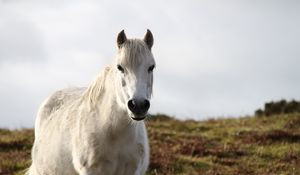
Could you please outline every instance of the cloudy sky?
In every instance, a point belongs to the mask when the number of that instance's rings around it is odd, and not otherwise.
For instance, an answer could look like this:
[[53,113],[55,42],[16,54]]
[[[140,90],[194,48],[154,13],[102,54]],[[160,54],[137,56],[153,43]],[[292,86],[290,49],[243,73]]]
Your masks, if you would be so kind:
[[151,29],[155,40],[153,51],[157,64],[155,74],[154,97],[152,103],[151,112],[157,112],[170,114],[182,119],[186,118],[203,119],[210,117],[222,117],[248,115],[268,101],[282,99],[300,99],[300,1],[252,0],[226,1],[202,0],[178,1],[172,0],[162,1],[158,0],[146,1],[116,1],[108,0],[104,1],[44,0],[37,1],[29,0],[0,0],[0,127],[33,127],[36,113],[39,105],[45,98],[56,90],[69,87],[80,86],[87,86],[104,67],[112,61],[116,53],[116,46],[115,42],[117,33],[124,28],[128,37],[142,38],[147,28]]

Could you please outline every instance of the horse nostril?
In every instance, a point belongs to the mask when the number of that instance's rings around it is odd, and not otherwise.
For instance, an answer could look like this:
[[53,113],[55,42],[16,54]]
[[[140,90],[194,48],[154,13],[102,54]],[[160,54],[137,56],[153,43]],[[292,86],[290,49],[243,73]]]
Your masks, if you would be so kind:
[[128,108],[133,112],[136,106],[136,102],[133,100],[129,100],[128,103]]
[[146,111],[150,108],[150,104],[149,100],[145,100],[144,102],[144,106],[143,106],[145,111]]

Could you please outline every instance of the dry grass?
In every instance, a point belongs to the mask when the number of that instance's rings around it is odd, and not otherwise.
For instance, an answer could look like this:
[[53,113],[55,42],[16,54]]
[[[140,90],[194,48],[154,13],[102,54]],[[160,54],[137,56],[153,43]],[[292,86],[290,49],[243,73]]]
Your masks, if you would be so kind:
[[[165,174],[169,175],[178,174],[206,174],[210,175],[227,174],[300,174],[300,115],[298,114],[267,117],[251,117],[236,119],[224,119],[201,121],[179,121],[163,115],[157,115],[146,121],[148,130],[151,150],[151,160],[148,175]],[[20,174],[30,165],[30,150],[33,140],[33,131],[29,129],[9,131],[11,130],[0,129],[0,174]]]

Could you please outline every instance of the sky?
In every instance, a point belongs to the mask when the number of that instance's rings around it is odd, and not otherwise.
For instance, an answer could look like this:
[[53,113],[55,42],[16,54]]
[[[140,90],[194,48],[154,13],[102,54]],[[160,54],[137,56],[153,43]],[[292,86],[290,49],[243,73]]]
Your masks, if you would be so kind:
[[154,94],[151,104],[150,113],[165,113],[180,119],[194,119],[201,120],[214,117],[237,117],[253,114],[256,109],[262,107],[266,101],[285,99],[300,99],[300,32],[300,1],[292,0],[241,0],[237,1],[227,0],[189,0],[185,1],[175,0],[162,1],[158,0],[147,1],[139,0],[120,1],[110,0],[102,1],[80,0],[0,0],[0,127],[13,128],[33,127],[37,111],[42,101],[53,92],[62,88],[88,86],[91,82],[104,67],[112,62],[116,54],[116,37],[119,32],[124,29],[128,38],[143,38],[147,28],[154,34],[154,45],[152,50],[157,64],[154,76]]

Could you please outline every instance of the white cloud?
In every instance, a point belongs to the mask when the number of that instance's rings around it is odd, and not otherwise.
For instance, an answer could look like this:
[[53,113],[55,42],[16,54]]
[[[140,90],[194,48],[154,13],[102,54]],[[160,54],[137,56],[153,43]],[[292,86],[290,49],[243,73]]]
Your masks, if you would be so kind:
[[35,26],[35,25],[25,18],[25,19],[19,14],[13,10],[1,7],[0,10],[0,16],[3,16],[0,19],[0,58],[0,62],[5,61],[29,61],[43,59],[45,56],[45,52],[43,46],[43,41],[39,30]]
[[298,30],[300,26],[299,1],[193,1],[188,2],[176,1],[109,1],[24,1],[5,1],[1,0],[0,5],[0,93],[1,117],[0,126],[16,127],[23,126],[32,126],[35,113],[39,104],[44,98],[57,89],[73,86],[87,86],[90,82],[103,67],[111,62],[115,55],[115,37],[120,30],[125,29],[128,37],[143,37],[147,28],[151,29],[155,38],[155,42],[153,50],[157,63],[157,68],[155,74],[155,86],[154,99],[151,110],[155,112],[163,112],[181,117],[203,118],[209,116],[221,116],[249,114],[268,100],[284,98],[300,98],[298,91],[300,87],[299,56],[300,37]]

